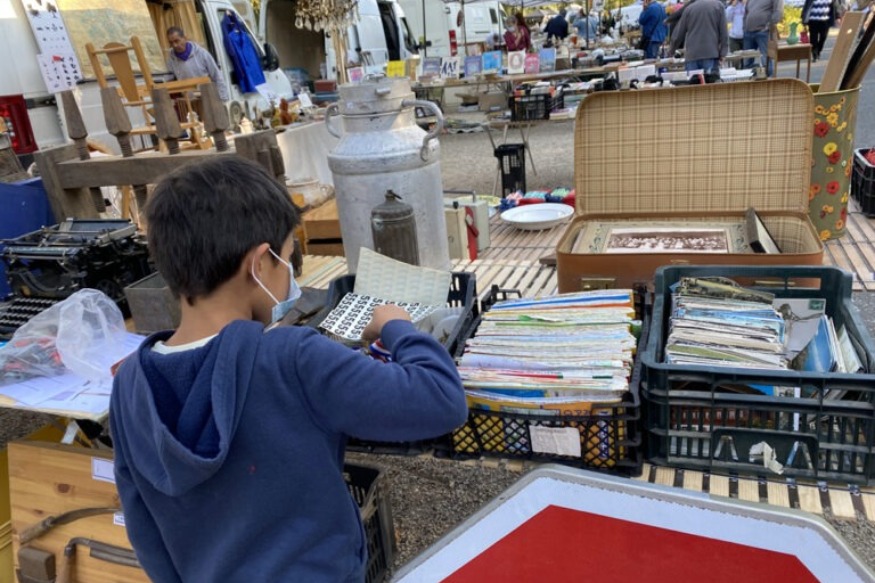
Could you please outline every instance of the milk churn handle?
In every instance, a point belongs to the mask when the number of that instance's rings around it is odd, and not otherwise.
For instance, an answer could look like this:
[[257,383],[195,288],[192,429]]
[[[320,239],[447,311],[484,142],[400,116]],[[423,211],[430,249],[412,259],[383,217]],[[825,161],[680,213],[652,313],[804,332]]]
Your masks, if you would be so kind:
[[444,126],[444,118],[440,109],[434,102],[422,100],[405,100],[401,103],[403,107],[422,107],[431,110],[437,121],[434,128],[424,137],[422,147],[420,153],[422,160],[427,160],[428,148],[428,142],[436,138],[440,133]]
[[339,113],[339,105],[335,103],[330,105],[326,108],[325,115],[325,125],[328,132],[335,137],[340,138],[342,137],[342,134],[337,131],[331,124],[331,118]]

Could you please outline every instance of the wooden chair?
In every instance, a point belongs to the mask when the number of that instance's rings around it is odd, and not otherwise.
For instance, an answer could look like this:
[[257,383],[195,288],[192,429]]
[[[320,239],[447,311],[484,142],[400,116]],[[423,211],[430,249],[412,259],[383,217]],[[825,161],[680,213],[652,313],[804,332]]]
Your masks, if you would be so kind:
[[[157,131],[151,109],[151,93],[154,88],[164,87],[173,92],[180,92],[181,98],[178,109],[182,128],[188,132],[189,138],[194,146],[203,149],[209,148],[210,141],[199,136],[199,123],[188,120],[188,114],[193,111],[190,95],[200,83],[211,82],[208,77],[180,80],[167,83],[155,83],[141,44],[137,36],[131,36],[129,46],[116,42],[107,43],[102,49],[96,49],[90,42],[85,46],[96,78],[101,88],[110,87],[99,55],[105,55],[118,84],[118,91],[126,107],[139,108],[147,125],[133,128],[130,133],[134,135],[156,135]],[[132,65],[130,55],[131,51],[135,55],[142,77],[142,83],[138,83]]]

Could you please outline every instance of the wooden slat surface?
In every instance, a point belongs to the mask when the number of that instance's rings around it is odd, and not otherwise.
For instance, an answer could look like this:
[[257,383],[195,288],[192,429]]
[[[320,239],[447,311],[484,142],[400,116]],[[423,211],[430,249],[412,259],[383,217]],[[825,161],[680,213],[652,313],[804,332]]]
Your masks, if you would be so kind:
[[[478,299],[487,298],[493,283],[504,289],[517,289],[526,297],[553,294],[557,289],[555,266],[544,266],[538,260],[553,253],[566,225],[535,232],[516,230],[494,217],[490,220],[492,245],[475,260],[454,260],[451,266],[452,271],[466,271],[476,274]],[[787,508],[794,506],[816,514],[823,514],[825,501],[829,510],[836,516],[875,522],[875,487],[859,487],[862,510],[854,507],[850,486],[843,484],[803,484],[777,476],[767,480],[762,496],[759,481],[755,478],[739,476],[737,480],[737,497],[742,500],[765,503]],[[866,218],[852,201],[845,237],[827,242],[824,263],[846,269],[855,274],[854,289],[858,291],[875,290],[875,221]],[[644,464],[644,472],[636,479],[727,497],[731,495],[730,477],[687,470],[678,477],[676,468],[658,467]],[[299,280],[299,284],[326,289],[332,279],[346,273],[346,263],[342,257],[305,256],[304,273]],[[508,460],[506,467],[520,469],[537,466],[536,462]]]

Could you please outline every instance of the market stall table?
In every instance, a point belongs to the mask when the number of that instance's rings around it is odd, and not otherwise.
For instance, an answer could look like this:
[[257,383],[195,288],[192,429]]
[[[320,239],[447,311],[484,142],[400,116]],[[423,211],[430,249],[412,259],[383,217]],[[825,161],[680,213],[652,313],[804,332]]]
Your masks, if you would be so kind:
[[277,132],[276,137],[282,155],[287,179],[293,181],[314,178],[323,184],[333,184],[333,175],[328,166],[327,155],[332,150],[339,140],[328,133],[324,121],[314,121],[305,123],[290,125]]
[[770,44],[768,51],[768,56],[775,64],[773,71],[772,77],[777,77],[777,66],[780,62],[789,61],[796,61],[796,78],[800,78],[800,69],[802,60],[806,60],[807,64],[806,73],[806,82],[810,82],[810,74],[812,58],[812,45],[805,43],[790,45],[781,43],[776,45]]

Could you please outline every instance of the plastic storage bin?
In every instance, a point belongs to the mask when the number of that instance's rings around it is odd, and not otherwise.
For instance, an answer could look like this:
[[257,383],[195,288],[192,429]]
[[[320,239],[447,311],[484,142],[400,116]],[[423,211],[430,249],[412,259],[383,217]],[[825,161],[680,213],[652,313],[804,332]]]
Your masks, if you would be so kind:
[[179,325],[181,316],[179,301],[174,298],[162,276],[156,272],[124,288],[125,295],[134,323],[136,332],[143,334],[150,334],[158,331],[176,329]]
[[525,144],[503,144],[494,149],[494,156],[499,159],[502,190],[501,195],[503,199],[510,194],[518,191],[526,193]]
[[868,162],[865,155],[870,149],[858,149],[854,151],[851,193],[853,197],[860,204],[862,211],[867,217],[871,217],[875,216],[875,166]]
[[[640,426],[641,410],[639,392],[641,367],[640,358],[636,358],[630,381],[630,390],[621,402],[608,404],[594,403],[588,415],[565,415],[546,417],[542,415],[498,411],[470,410],[467,422],[453,433],[451,442],[447,444],[448,456],[459,459],[476,458],[481,456],[545,461],[633,476],[641,475],[643,462],[642,437]],[[580,458],[539,453],[532,450],[531,427],[573,427],[580,431],[581,453]],[[479,316],[466,333],[465,340],[472,336],[480,322]],[[639,346],[644,346],[648,332],[646,324],[641,331]],[[460,357],[464,347],[464,340],[455,356]],[[494,293],[487,301],[490,305],[496,299]]]
[[[41,178],[34,178],[13,183],[0,183],[0,239],[12,239],[39,229],[43,226],[55,224],[55,222]],[[11,292],[7,283],[5,262],[0,261],[0,302]],[[0,241],[0,250],[4,246]]]
[[[453,272],[447,302],[451,306],[464,306],[463,312],[443,344],[451,354],[455,354],[463,337],[463,332],[468,329],[479,312],[476,302],[476,279],[474,273]],[[408,442],[378,442],[361,440],[350,438],[347,445],[347,450],[356,451],[409,455],[416,455],[432,449],[435,440]],[[317,327],[340,301],[344,295],[353,291],[355,283],[355,274],[341,276],[333,280],[329,286],[326,307],[306,324],[311,327]]]
[[382,583],[388,579],[388,575],[393,563],[395,550],[395,538],[393,521],[389,503],[389,497],[383,472],[378,467],[346,463],[344,467],[344,477],[352,497],[359,506],[367,540],[368,554],[365,583]]
[[[655,463],[703,471],[773,475],[748,454],[752,445],[766,441],[775,451],[786,476],[869,484],[875,476],[875,374],[871,374],[875,360],[875,346],[851,300],[852,276],[836,268],[816,267],[689,266],[660,268],[656,275],[656,291],[649,339],[642,355],[641,393],[644,403],[645,458]],[[827,315],[833,318],[837,327],[845,325],[868,374],[853,374],[775,371],[665,364],[663,352],[671,306],[671,286],[684,277],[718,276],[731,277],[743,285],[771,292],[780,298],[825,298]],[[798,389],[801,397],[730,393],[726,390],[750,385]],[[845,391],[848,399],[827,398],[832,391]]]
[[563,96],[560,92],[555,95],[543,94],[528,95],[518,96],[511,98],[509,106],[511,110],[511,120],[516,121],[548,120],[550,116],[550,112],[563,107]]

